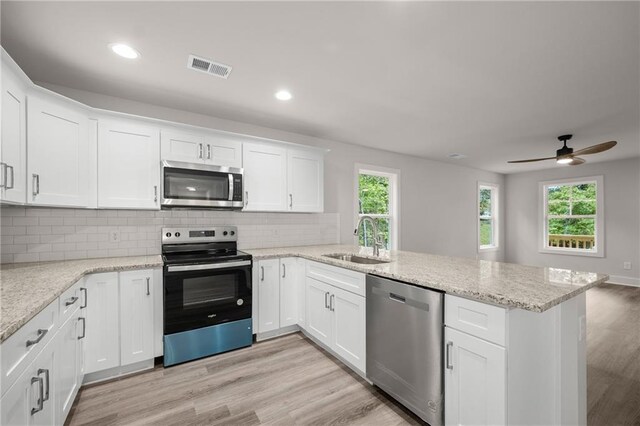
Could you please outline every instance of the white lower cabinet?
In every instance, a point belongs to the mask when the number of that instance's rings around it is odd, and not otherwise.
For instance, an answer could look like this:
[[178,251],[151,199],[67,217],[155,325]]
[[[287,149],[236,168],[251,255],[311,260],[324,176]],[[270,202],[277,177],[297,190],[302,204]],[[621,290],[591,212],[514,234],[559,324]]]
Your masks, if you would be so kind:
[[258,315],[258,333],[263,333],[277,330],[280,326],[280,277],[279,273],[281,260],[277,259],[260,260],[257,265],[258,281],[258,302],[259,306]]
[[445,424],[450,425],[499,425],[506,424],[506,348],[445,326],[446,357],[445,374]]
[[282,258],[280,262],[280,328],[287,327],[298,324],[298,294],[299,288],[304,286],[299,284],[301,280],[298,265],[298,258]]
[[87,374],[112,368],[120,365],[119,307],[119,285],[117,272],[90,275],[86,277],[85,285],[86,291],[86,330],[85,373]]
[[126,365],[154,358],[154,318],[153,281],[154,275],[153,270],[120,272],[120,337],[121,365]]
[[306,292],[307,300],[306,331],[325,345],[330,346],[332,337],[332,326],[331,321],[332,315],[330,308],[329,301],[332,289],[329,285],[307,276],[306,281]]
[[65,324],[62,325],[57,335],[57,348],[56,367],[55,371],[56,377],[56,392],[55,396],[56,406],[56,424],[63,424],[72,406],[75,397],[82,383],[83,349],[84,339],[86,335],[85,320],[81,315],[81,309],[78,307]]

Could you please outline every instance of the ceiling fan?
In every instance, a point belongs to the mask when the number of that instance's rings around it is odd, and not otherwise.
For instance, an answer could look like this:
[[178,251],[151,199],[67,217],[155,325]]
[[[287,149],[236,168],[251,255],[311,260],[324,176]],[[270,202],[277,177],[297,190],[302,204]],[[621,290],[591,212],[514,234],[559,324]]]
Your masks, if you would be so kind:
[[618,143],[615,141],[610,141],[602,143],[578,150],[574,152],[573,148],[567,147],[567,141],[571,139],[573,135],[568,134],[559,136],[558,140],[563,143],[563,147],[556,151],[556,156],[550,157],[532,159],[508,161],[508,163],[519,163],[534,162],[555,159],[558,164],[579,165],[585,163],[585,160],[576,155],[586,155],[600,153],[612,148]]

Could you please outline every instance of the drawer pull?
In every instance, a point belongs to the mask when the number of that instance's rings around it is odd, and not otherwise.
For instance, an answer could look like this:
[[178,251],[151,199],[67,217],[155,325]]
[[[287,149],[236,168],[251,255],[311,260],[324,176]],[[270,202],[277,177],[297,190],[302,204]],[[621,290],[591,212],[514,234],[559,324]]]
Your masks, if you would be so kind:
[[50,386],[49,369],[38,369],[37,376],[39,376],[43,373],[45,373],[46,387],[46,389],[44,393],[43,402],[49,400],[50,390]]
[[34,340],[27,340],[26,345],[26,347],[29,347],[36,344],[40,342],[48,332],[48,329],[38,329],[38,335],[36,339]]
[[81,287],[80,289],[83,293],[84,291],[84,305],[81,305],[81,308],[86,308],[87,306],[88,296],[87,289],[83,287]]
[[44,406],[44,388],[43,379],[40,377],[32,377],[31,382],[31,386],[35,383],[39,383],[39,396],[37,402],[38,406],[36,408],[32,408],[31,411],[31,415],[33,415],[38,412],[43,410]]
[[79,297],[75,296],[73,297],[72,297],[68,300],[65,302],[65,306],[69,306],[75,304],[75,302],[79,299],[77,298]]
[[451,362],[451,350],[453,346],[453,342],[449,341],[446,345],[446,368],[449,369],[453,370],[453,365]]
[[83,324],[82,335],[78,337],[78,340],[80,340],[86,337],[86,319],[83,317],[79,317],[78,320],[79,322],[81,319]]

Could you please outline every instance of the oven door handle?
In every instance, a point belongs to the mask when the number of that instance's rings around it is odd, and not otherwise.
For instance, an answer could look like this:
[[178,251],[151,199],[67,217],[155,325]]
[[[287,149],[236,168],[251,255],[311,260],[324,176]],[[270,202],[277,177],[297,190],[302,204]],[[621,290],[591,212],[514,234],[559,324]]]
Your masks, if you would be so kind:
[[248,266],[252,264],[250,260],[244,261],[236,261],[220,263],[209,264],[187,265],[168,266],[167,269],[168,272],[193,271],[205,270],[226,269],[234,267]]

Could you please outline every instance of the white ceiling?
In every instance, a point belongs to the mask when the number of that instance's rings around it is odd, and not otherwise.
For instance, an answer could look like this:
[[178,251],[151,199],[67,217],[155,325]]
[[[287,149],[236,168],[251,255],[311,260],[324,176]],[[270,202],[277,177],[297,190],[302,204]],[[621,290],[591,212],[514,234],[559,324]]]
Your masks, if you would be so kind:
[[[552,162],[508,166],[506,160],[551,156],[560,146],[555,136],[574,132],[573,147],[580,148],[614,138],[620,144],[610,152],[586,157],[591,163],[640,155],[640,3],[599,2],[473,2],[469,3],[403,2],[281,2],[2,2],[1,43],[31,79],[325,138],[506,173],[557,166]],[[188,54],[203,56],[234,66],[228,81],[186,69]],[[140,51],[143,57],[134,61],[123,60],[107,50],[107,43],[125,41]],[[273,94],[279,88],[290,88],[295,98],[287,103],[275,100]],[[448,153],[467,154],[464,160],[449,160]]]

